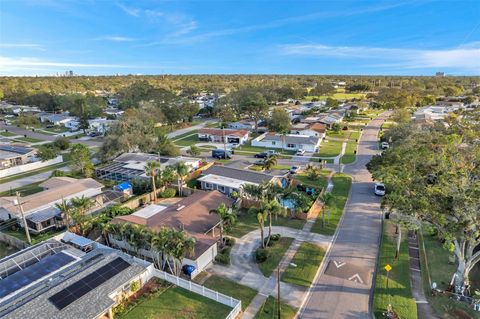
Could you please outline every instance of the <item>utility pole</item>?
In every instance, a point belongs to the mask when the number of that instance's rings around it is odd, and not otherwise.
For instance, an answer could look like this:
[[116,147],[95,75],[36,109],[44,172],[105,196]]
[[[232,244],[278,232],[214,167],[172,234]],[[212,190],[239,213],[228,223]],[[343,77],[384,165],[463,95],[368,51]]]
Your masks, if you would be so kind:
[[225,160],[227,157],[226,144],[225,133],[225,129],[223,125],[222,127],[223,142],[224,144],[224,156]]
[[25,231],[27,238],[29,244],[31,244],[31,238],[29,232],[28,227],[24,213],[23,208],[20,202],[20,198],[19,193],[17,190],[16,195],[17,202],[24,226]]

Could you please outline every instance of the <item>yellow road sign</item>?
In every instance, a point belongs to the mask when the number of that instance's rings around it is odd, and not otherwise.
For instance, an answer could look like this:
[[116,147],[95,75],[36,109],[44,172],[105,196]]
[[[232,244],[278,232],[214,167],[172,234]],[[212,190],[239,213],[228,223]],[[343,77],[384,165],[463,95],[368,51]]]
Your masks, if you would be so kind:
[[384,268],[387,272],[390,272],[392,269],[393,268],[389,265],[391,264],[387,264]]

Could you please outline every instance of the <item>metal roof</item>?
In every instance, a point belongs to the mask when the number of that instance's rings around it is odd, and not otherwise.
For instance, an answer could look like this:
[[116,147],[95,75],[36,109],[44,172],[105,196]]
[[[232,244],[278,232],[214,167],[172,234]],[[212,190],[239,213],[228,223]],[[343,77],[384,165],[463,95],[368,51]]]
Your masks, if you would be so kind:
[[39,223],[43,222],[60,215],[62,213],[61,212],[56,206],[52,206],[38,211],[31,214],[25,217],[28,221],[29,220],[34,223]]
[[27,154],[33,151],[35,149],[26,147],[9,145],[0,145],[0,150],[5,151],[11,152],[23,155]]

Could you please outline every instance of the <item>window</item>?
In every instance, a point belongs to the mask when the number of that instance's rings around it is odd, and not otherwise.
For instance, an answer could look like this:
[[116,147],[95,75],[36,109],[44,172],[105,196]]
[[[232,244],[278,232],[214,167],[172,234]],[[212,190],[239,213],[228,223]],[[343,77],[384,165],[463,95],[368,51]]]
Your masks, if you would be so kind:
[[276,142],[274,141],[272,141],[272,145],[276,145]]
[[294,148],[297,146],[294,144],[289,144],[291,143],[287,144],[287,148]]
[[218,186],[218,190],[221,192],[225,192],[225,187],[223,186]]
[[204,186],[206,189],[211,189],[212,188],[212,184],[208,183],[205,183]]

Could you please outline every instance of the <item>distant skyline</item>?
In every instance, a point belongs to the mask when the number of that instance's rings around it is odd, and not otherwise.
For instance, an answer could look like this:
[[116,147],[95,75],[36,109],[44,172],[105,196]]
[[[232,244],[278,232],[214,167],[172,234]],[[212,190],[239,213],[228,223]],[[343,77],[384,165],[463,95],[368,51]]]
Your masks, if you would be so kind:
[[276,1],[137,1],[95,0],[0,0],[0,75],[51,75],[71,70],[78,75],[150,74],[344,74],[367,75],[434,75],[438,70],[450,75],[480,75],[480,1]]

